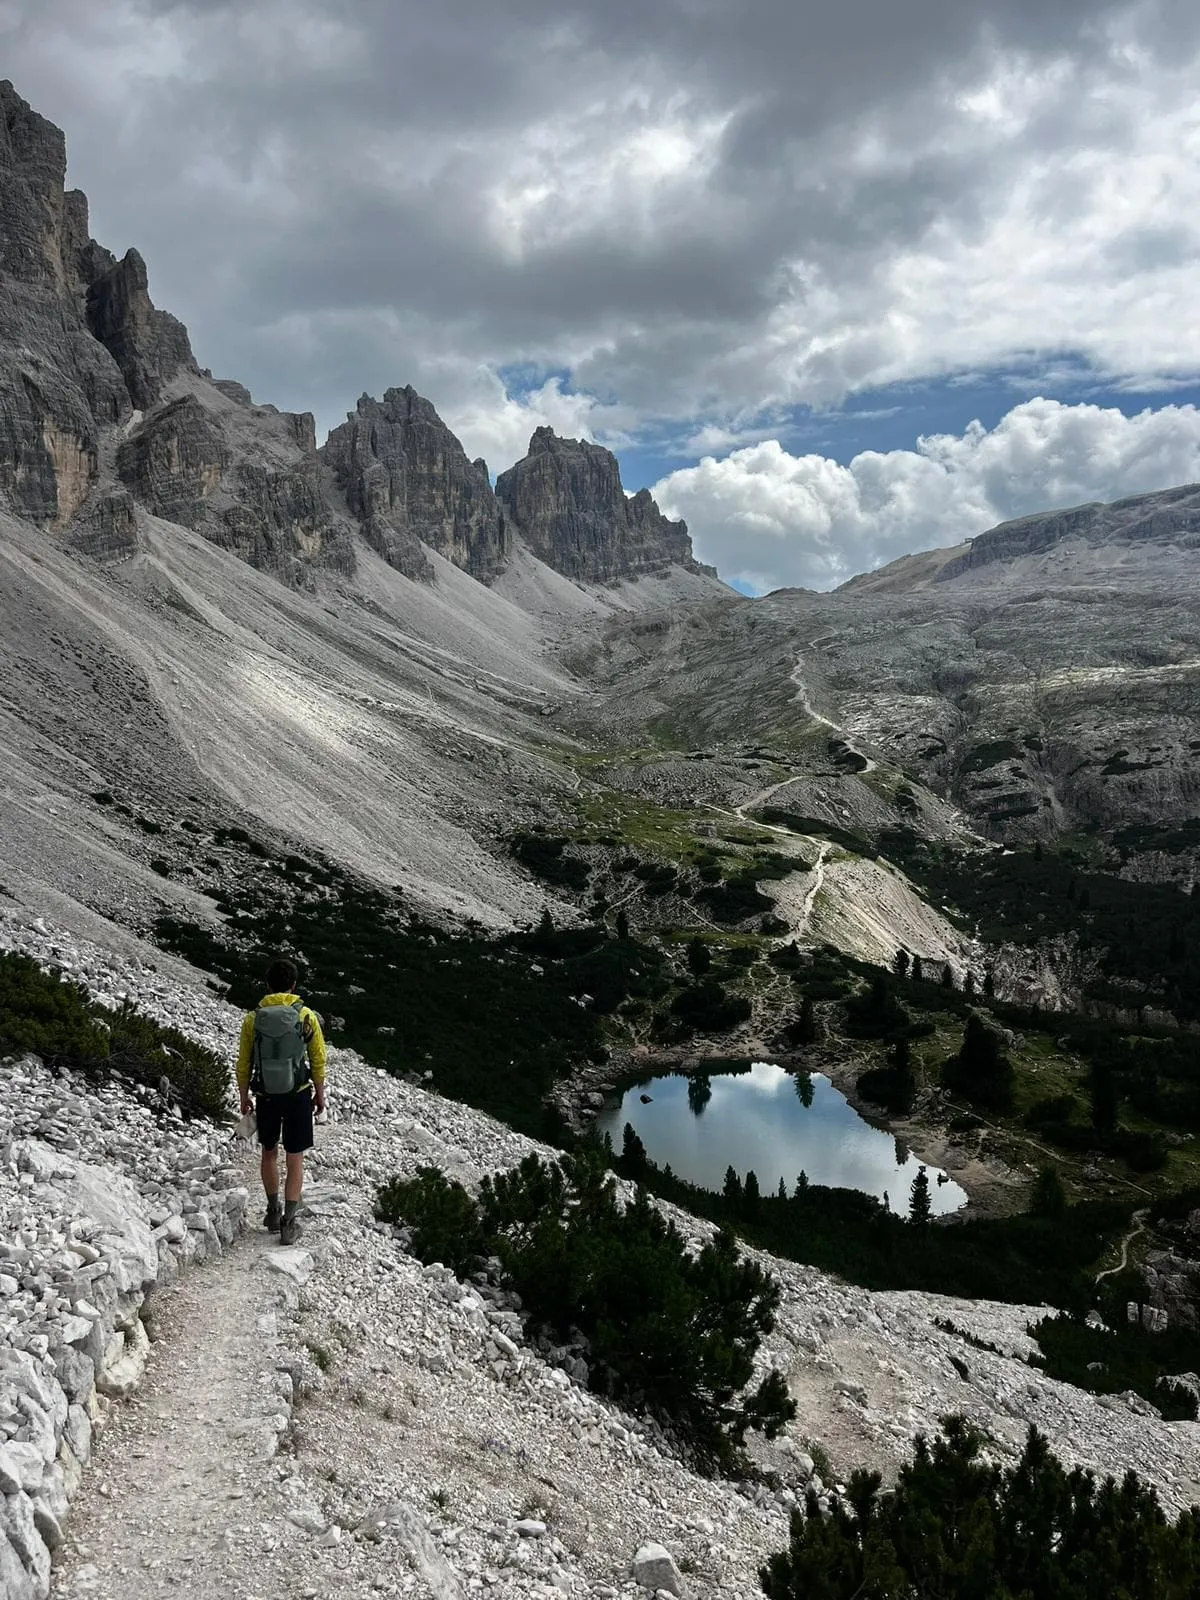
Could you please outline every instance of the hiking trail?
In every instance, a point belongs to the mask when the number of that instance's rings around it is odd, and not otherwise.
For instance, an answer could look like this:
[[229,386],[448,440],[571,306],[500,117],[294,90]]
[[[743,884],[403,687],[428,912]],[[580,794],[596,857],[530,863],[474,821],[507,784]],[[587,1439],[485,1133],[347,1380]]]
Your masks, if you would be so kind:
[[247,1600],[258,1594],[309,1600],[318,1593],[292,1541],[279,1534],[288,1509],[277,1474],[265,1470],[288,1414],[273,1372],[278,1355],[274,1329],[282,1275],[266,1266],[267,1252],[299,1258],[300,1250],[281,1251],[255,1223],[219,1257],[190,1270],[150,1301],[154,1343],[142,1384],[128,1402],[114,1405],[71,1510],[65,1544],[54,1567],[53,1596],[93,1596],[100,1600],[148,1600],[161,1595],[185,1595],[191,1600]]

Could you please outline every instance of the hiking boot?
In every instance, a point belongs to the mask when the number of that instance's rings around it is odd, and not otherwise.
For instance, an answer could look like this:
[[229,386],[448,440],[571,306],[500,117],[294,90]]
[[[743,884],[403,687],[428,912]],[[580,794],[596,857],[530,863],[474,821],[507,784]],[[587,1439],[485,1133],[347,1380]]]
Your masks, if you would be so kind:
[[280,1241],[283,1246],[295,1244],[298,1234],[298,1223],[296,1217],[288,1218],[284,1217],[279,1224]]
[[264,1220],[264,1226],[268,1231],[275,1232],[280,1231],[283,1217],[282,1209],[277,1201],[268,1202]]

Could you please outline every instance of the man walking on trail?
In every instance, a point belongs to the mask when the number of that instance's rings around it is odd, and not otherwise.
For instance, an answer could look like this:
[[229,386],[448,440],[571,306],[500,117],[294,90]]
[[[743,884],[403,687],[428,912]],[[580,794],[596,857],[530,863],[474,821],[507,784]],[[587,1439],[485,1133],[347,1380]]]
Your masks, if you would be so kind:
[[[303,1187],[304,1154],[313,1144],[313,1110],[324,1111],[326,1051],[320,1019],[293,991],[298,974],[294,963],[277,959],[267,971],[268,990],[255,1011],[247,1013],[242,1024],[237,1070],[242,1115],[250,1112],[252,1090],[258,1139],[262,1148],[261,1173],[267,1200],[265,1227],[280,1234],[281,1244],[294,1244],[297,1231],[296,1217]],[[282,1139],[286,1157],[286,1177],[283,1207],[279,1199],[278,1145]]]

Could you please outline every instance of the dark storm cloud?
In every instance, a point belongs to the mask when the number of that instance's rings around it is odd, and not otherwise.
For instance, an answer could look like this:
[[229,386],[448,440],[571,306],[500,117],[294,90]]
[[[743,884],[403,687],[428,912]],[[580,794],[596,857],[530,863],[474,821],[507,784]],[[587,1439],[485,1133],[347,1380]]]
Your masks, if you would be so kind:
[[[819,5],[786,0],[564,0],[236,0],[0,0],[0,46],[19,89],[68,130],[74,177],[92,193],[96,232],[116,249],[136,242],[149,259],[156,297],[189,320],[200,357],[282,403],[314,407],[329,422],[363,389],[414,380],[458,419],[475,417],[483,436],[468,443],[510,453],[539,415],[506,409],[494,372],[519,363],[563,371],[610,406],[609,424],[636,428],[639,418],[722,419],[797,401],[833,401],[858,385],[943,370],[1059,334],[1058,279],[1078,268],[1077,219],[1104,211],[1102,177],[1077,152],[1128,151],[1180,71],[1197,38],[1193,8],[1112,0],[851,0]],[[1193,239],[1151,214],[1124,218],[1111,269],[1156,273],[1188,254]],[[1096,324],[1096,358],[1121,366],[1120,340],[1145,351],[1134,308],[1115,312],[1103,266],[1087,260],[1097,311],[1077,315],[1080,339]],[[996,231],[1022,184],[1024,217],[1050,238],[1049,260],[1030,277],[1043,238]],[[1013,305],[1010,318],[977,311],[971,300]],[[946,295],[948,315],[929,312],[933,293]]]

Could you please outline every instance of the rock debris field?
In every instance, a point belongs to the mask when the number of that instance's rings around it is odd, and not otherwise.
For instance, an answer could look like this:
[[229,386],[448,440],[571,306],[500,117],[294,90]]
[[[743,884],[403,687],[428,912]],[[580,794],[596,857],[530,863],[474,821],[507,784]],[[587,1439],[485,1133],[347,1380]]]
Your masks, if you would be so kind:
[[[761,1562],[785,1543],[790,1507],[810,1482],[825,1496],[859,1463],[894,1472],[917,1434],[957,1410],[985,1429],[1002,1455],[1014,1451],[1034,1421],[1064,1460],[1105,1472],[1138,1471],[1173,1512],[1200,1498],[1200,1424],[1163,1422],[1135,1397],[1094,1397],[1048,1379],[1022,1361],[1035,1308],[861,1290],[799,1265],[763,1257],[784,1285],[781,1315],[760,1359],[785,1373],[800,1410],[785,1438],[754,1447],[782,1488],[702,1479],[673,1457],[653,1428],[585,1390],[580,1351],[547,1349],[503,1291],[415,1261],[371,1211],[378,1182],[432,1163],[469,1184],[541,1148],[481,1114],[386,1076],[350,1052],[331,1052],[331,1116],[312,1155],[300,1245],[282,1250],[263,1230],[254,1154],[230,1132],[173,1115],[156,1091],[97,1086],[26,1057],[0,1063],[0,1593],[7,1600],[53,1595],[102,1599],[426,1596],[756,1596]],[[12,914],[0,922],[0,943],[61,967],[111,1004],[126,996],[163,1021],[232,1052],[239,1014],[199,988]],[[978,1350],[933,1325],[939,1316],[1010,1354]],[[814,1476],[814,1444],[829,1455],[832,1482]],[[698,1243],[708,1226],[675,1212],[681,1229]]]

